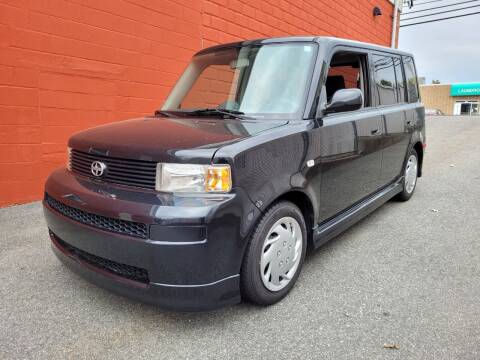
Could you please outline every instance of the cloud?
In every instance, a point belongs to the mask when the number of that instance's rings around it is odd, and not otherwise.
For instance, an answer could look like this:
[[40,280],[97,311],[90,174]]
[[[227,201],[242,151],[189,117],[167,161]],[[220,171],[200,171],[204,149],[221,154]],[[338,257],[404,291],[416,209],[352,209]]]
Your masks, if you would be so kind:
[[[471,16],[427,24],[401,28],[399,38],[399,48],[414,53],[419,76],[425,76],[429,82],[434,79],[439,79],[442,83],[461,82],[480,82],[480,37],[478,33],[478,25],[480,21],[480,14]],[[478,11],[476,8],[457,12],[444,14],[434,17],[411,20],[410,22],[427,20]],[[432,6],[448,5],[456,1],[444,1],[423,6],[417,5],[410,10],[405,8],[404,12],[420,10]],[[431,12],[423,12],[415,15],[423,15]],[[450,8],[437,10],[449,10]],[[401,24],[409,23],[405,21]]]

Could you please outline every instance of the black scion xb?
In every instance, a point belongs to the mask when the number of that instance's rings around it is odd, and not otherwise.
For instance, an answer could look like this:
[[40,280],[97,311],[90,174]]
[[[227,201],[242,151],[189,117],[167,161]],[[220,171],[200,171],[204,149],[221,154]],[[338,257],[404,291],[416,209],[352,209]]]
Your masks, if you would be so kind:
[[52,173],[46,182],[44,208],[54,252],[70,268],[92,282],[123,295],[172,309],[192,311],[211,309],[245,300],[264,305],[276,303],[289,292],[298,278],[308,247],[317,248],[393,197],[405,201],[411,197],[421,172],[425,145],[424,108],[419,99],[416,71],[412,55],[393,49],[335,38],[317,37],[289,37],[240,42],[208,48],[196,54],[162,107],[154,115],[97,127],[73,135],[68,144],[69,160],[67,166]]

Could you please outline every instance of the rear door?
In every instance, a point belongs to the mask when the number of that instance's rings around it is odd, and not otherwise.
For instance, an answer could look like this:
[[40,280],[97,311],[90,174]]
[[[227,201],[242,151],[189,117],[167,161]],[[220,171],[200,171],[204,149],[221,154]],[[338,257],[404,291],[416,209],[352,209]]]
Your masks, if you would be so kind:
[[420,102],[416,71],[414,61],[411,56],[402,56],[402,60],[406,83],[407,96],[406,101],[409,103],[406,107],[406,128],[409,134],[409,139],[416,127],[423,128],[424,114],[423,106]]
[[387,53],[380,53],[374,52],[371,57],[371,64],[374,81],[374,96],[376,104],[381,113],[384,132],[382,136],[382,158],[381,181],[380,187],[388,184],[400,176],[409,142],[409,120],[407,116],[409,112],[406,94],[406,87],[404,74],[401,57]]

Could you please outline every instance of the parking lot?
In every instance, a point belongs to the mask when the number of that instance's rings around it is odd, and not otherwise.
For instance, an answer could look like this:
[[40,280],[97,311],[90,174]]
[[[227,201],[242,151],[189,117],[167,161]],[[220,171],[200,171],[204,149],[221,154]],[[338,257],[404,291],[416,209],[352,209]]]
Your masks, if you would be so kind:
[[432,117],[427,119],[427,152],[425,158],[424,177],[420,179],[414,197],[407,203],[390,202],[307,258],[302,274],[290,295],[277,305],[266,308],[243,304],[208,313],[189,314],[168,312],[117,296],[88,283],[65,268],[52,254],[40,204],[36,203],[0,209],[0,359],[107,358],[115,359],[132,358],[222,358],[305,359],[309,358],[354,359],[479,359],[480,353],[480,117]]

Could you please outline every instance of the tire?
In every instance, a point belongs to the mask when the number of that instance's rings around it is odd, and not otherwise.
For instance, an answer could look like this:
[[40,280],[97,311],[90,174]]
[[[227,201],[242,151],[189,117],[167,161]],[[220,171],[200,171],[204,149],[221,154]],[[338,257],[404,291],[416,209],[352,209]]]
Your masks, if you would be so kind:
[[415,149],[412,149],[409,154],[403,170],[403,190],[396,197],[397,200],[402,201],[408,201],[412,196],[415,190],[418,177],[418,155]]
[[240,285],[243,299],[259,305],[271,305],[283,299],[293,287],[301,271],[305,257],[307,245],[307,235],[305,221],[299,208],[289,201],[281,201],[271,206],[259,221],[250,238],[242,264]]

